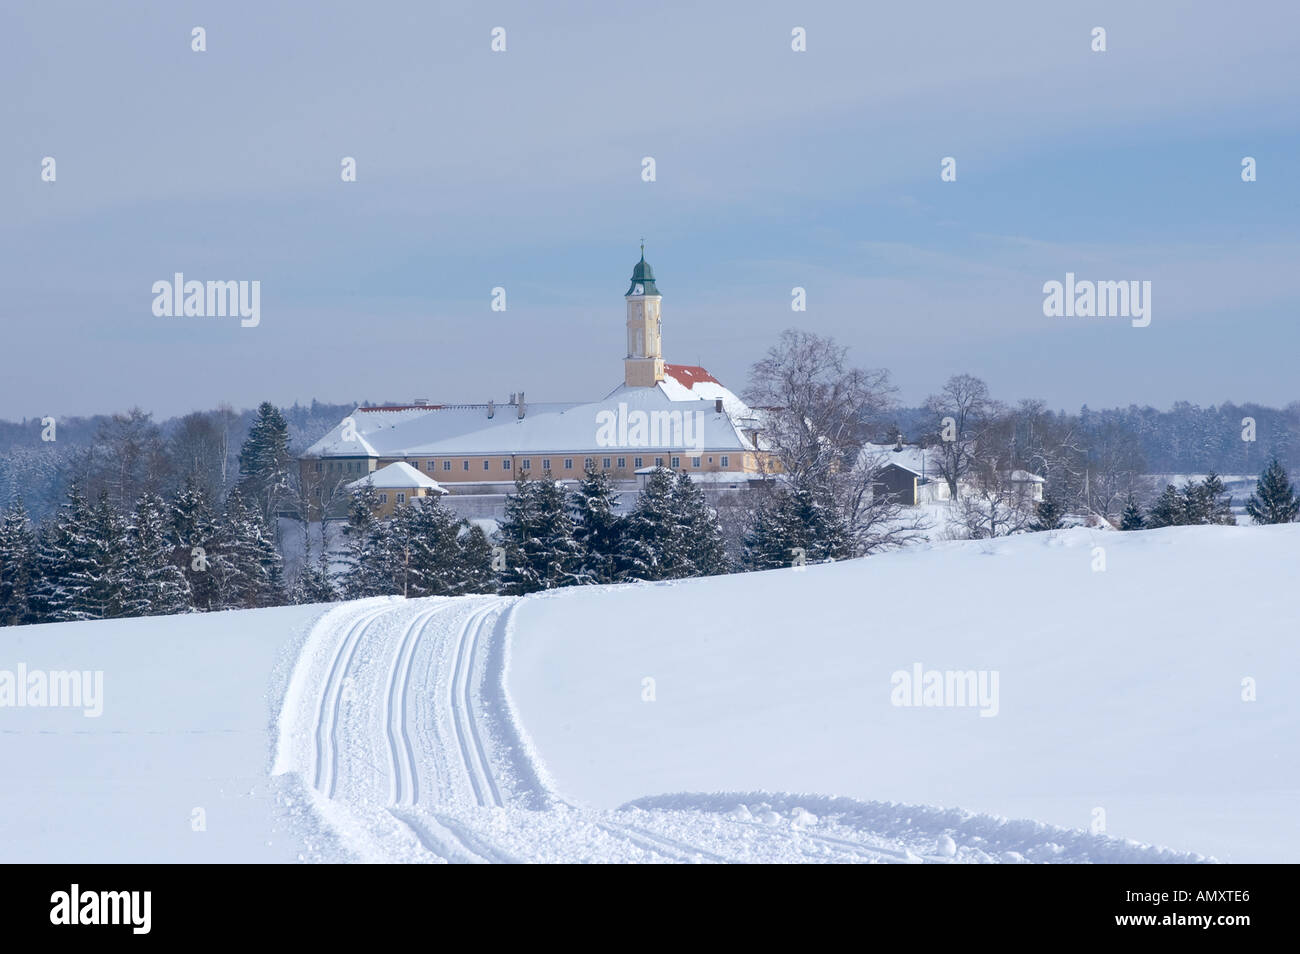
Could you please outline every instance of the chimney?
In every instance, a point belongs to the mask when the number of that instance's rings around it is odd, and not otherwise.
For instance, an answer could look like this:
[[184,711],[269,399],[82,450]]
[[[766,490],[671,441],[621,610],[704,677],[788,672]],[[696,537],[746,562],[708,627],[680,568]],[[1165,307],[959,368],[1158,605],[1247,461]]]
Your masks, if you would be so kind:
[[518,410],[517,415],[520,420],[525,417],[525,409],[524,392],[518,392]]
[[723,413],[723,398],[715,398],[715,413]]
[[517,402],[517,395],[513,392],[511,392],[508,404],[514,406]]
[[494,404],[494,400],[490,399],[487,406],[487,417],[491,420],[494,416],[495,410]]
[[903,437],[900,430],[897,436],[897,440],[895,448],[895,451],[901,451],[903,448]]
[[430,401],[426,398],[413,398],[413,404],[417,406],[427,406]]

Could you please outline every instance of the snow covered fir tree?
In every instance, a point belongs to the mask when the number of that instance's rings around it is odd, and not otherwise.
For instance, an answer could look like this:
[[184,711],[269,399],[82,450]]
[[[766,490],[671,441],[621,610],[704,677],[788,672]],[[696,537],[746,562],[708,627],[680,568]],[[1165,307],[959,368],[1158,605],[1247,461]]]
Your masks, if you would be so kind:
[[1246,512],[1257,524],[1278,524],[1293,522],[1300,511],[1300,501],[1286,471],[1274,457],[1265,471],[1259,478],[1254,492],[1248,499],[1245,506]]

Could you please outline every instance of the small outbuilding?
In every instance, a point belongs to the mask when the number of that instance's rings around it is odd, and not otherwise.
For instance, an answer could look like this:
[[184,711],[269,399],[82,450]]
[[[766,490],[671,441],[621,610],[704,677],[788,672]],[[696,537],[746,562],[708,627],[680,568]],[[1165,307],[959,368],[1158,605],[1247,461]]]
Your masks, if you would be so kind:
[[438,483],[406,462],[395,462],[384,467],[359,480],[348,484],[348,490],[363,490],[368,483],[374,488],[379,498],[379,506],[376,512],[380,518],[391,516],[397,508],[421,497],[441,495],[449,492]]
[[901,440],[895,444],[865,444],[859,457],[859,467],[872,473],[872,492],[876,495],[888,495],[901,504],[909,506],[945,501],[950,497],[948,485],[940,476],[938,464],[933,451],[914,445],[903,444]]

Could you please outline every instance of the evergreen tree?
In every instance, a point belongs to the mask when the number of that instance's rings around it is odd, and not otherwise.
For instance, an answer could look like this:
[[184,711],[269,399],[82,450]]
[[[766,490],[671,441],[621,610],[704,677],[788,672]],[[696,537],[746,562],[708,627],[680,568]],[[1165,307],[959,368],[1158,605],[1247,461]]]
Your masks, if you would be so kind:
[[649,581],[681,577],[685,559],[682,543],[682,532],[676,512],[675,483],[672,472],[660,467],[651,471],[633,509],[627,517],[623,529],[623,546],[619,561],[619,579]]
[[1231,511],[1231,498],[1226,495],[1222,480],[1213,471],[1201,482],[1186,481],[1180,490],[1169,484],[1154,503],[1146,519],[1146,527],[1151,528],[1174,526],[1214,524],[1235,524],[1235,518]]
[[400,582],[394,590],[413,597],[456,595],[462,591],[464,571],[460,564],[461,549],[459,538],[464,523],[442,505],[437,497],[417,498],[407,506],[399,508],[391,519],[383,525],[381,532],[390,536],[394,553],[400,553]]
[[378,522],[368,548],[363,555],[367,572],[378,581],[375,595],[389,594],[416,597],[430,594],[421,592],[419,568],[417,567],[416,579],[412,579],[411,565],[412,547],[418,545],[413,527],[415,507],[398,507],[389,518]]
[[358,599],[381,594],[391,595],[391,575],[386,583],[383,578],[385,568],[375,565],[381,551],[380,528],[376,513],[380,505],[378,493],[368,480],[361,488],[352,492],[347,519],[343,527],[344,543],[344,562],[347,567],[342,588],[345,599]]
[[1246,512],[1256,524],[1280,524],[1294,521],[1300,509],[1300,501],[1285,469],[1275,456],[1258,479],[1255,491],[1248,499],[1245,506]]
[[756,507],[750,516],[749,525],[742,539],[742,565],[749,570],[764,570],[791,566],[794,555],[789,543],[794,534],[786,523],[787,511],[780,505],[785,495],[779,491],[776,499]]
[[1124,531],[1141,530],[1146,526],[1140,510],[1132,496],[1130,495],[1122,515],[1120,529]]
[[819,563],[848,558],[849,554],[846,530],[839,512],[827,495],[817,493],[812,487],[798,487],[790,494],[787,504],[790,514],[789,523],[795,530],[796,536],[791,545],[803,549],[808,563]]
[[681,562],[684,575],[695,577],[723,574],[729,571],[730,563],[716,512],[709,504],[703,490],[692,481],[688,473],[683,471],[678,474],[674,488],[677,521],[680,528]]
[[410,557],[409,538],[403,518],[395,514],[392,518],[377,522],[361,554],[360,570],[356,577],[350,579],[364,596],[405,595],[409,582],[409,563]]
[[191,595],[186,577],[173,560],[175,549],[168,535],[166,505],[156,494],[146,493],[138,501],[126,534],[123,586],[123,613],[128,616],[150,616],[183,613],[191,608]]
[[1227,494],[1222,479],[1212,470],[1201,483],[1199,489],[1204,523],[1223,525],[1235,525],[1236,521],[1231,509],[1231,497]]
[[800,485],[791,490],[778,490],[772,503],[756,511],[743,541],[743,564],[750,569],[767,569],[793,566],[796,560],[809,564],[843,559],[849,556],[848,535],[841,515],[827,497],[808,485]]
[[282,579],[282,562],[266,521],[256,503],[245,498],[238,485],[229,494],[218,526],[216,559],[208,559],[220,608],[255,608],[280,605],[284,602]]
[[1061,507],[1054,494],[1048,492],[1044,494],[1044,499],[1037,504],[1036,511],[1036,518],[1030,525],[1030,529],[1034,531],[1044,531],[1060,529],[1063,524],[1062,519],[1064,515]]
[[1146,518],[1146,527],[1155,528],[1182,525],[1187,521],[1187,510],[1184,504],[1184,496],[1170,483],[1153,503]]
[[1208,523],[1211,510],[1211,504],[1204,484],[1187,480],[1180,492],[1182,513],[1175,525],[1199,525]]
[[192,475],[172,500],[169,510],[169,537],[173,547],[172,560],[184,575],[189,589],[191,604],[196,609],[209,610],[214,608],[217,596],[209,562],[216,549],[217,523],[209,497],[201,481]]
[[588,468],[571,498],[574,515],[574,538],[581,552],[580,576],[584,583],[610,583],[618,580],[618,566],[623,520],[616,512],[619,495],[614,491],[612,479],[607,472],[599,472]]
[[327,603],[338,600],[339,595],[329,568],[328,555],[323,546],[319,559],[312,561],[309,543],[304,554],[304,562],[297,581],[292,592],[292,602],[296,604]]
[[516,480],[516,493],[507,498],[503,523],[499,532],[505,549],[506,568],[501,575],[502,592],[519,595],[573,584],[578,581],[581,555],[573,534],[573,522],[566,504],[564,490],[547,472],[542,478],[529,479],[521,474]]
[[18,625],[34,621],[31,603],[32,590],[36,582],[36,537],[21,499],[14,501],[0,517],[0,626]]
[[244,511],[237,484],[228,494],[226,505],[216,519],[213,544],[206,554],[206,572],[211,583],[212,595],[207,609],[215,611],[242,608],[245,585],[239,540],[242,532],[236,527],[237,519],[234,511]]
[[241,447],[239,458],[241,488],[246,499],[259,509],[265,522],[271,526],[281,503],[288,493],[289,474],[292,461],[288,448],[288,424],[280,411],[267,401],[260,405],[248,436]]
[[245,551],[250,555],[246,604],[252,607],[267,607],[283,605],[285,601],[282,558],[277,547],[274,525],[265,520],[261,511],[250,505],[247,509],[247,517],[244,522],[245,532],[243,543]]
[[75,561],[89,557],[89,548],[83,543],[89,531],[90,509],[83,492],[81,480],[73,478],[65,491],[65,500],[46,522],[39,528],[36,542],[35,581],[29,601],[29,611],[36,622],[53,622],[62,619],[65,606],[70,595],[66,588],[65,571]]
[[75,480],[69,487],[67,501],[60,509],[48,531],[42,535],[37,561],[41,582],[37,589],[37,600],[42,620],[70,621],[114,618],[123,614],[122,600],[124,587],[123,522],[104,492],[93,507],[87,502]]
[[456,516],[435,497],[416,498],[385,520],[376,520],[366,503],[367,494],[363,490],[354,495],[347,527],[349,571],[344,584],[348,599],[382,595],[406,595],[410,598],[495,592],[491,547],[481,529]]
[[463,527],[459,537],[460,594],[480,594],[495,593],[497,589],[492,567],[492,546],[481,526],[471,523]]
[[91,541],[94,560],[91,571],[82,578],[87,585],[78,615],[72,618],[89,619],[105,619],[118,618],[125,615],[126,579],[126,523],[114,506],[107,491],[102,491],[93,509]]

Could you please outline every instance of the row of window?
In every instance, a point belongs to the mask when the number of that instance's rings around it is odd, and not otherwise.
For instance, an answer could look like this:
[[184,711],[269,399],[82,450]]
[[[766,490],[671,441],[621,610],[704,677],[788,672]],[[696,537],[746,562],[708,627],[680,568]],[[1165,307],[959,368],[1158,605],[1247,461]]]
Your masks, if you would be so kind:
[[[574,458],[563,458],[563,470],[571,472],[574,468]],[[614,457],[603,457],[601,467],[605,470],[612,469]],[[552,458],[541,458],[541,470],[548,471],[552,469]],[[532,458],[521,458],[521,469],[527,471],[532,469]],[[510,460],[504,458],[501,462],[501,471],[509,473],[512,469]],[[674,469],[681,468],[681,456],[672,456],[670,466]],[[702,466],[702,458],[698,456],[690,457],[691,467],[698,468]],[[617,457],[616,469],[625,469],[627,465],[627,457]],[[584,469],[594,469],[595,459],[587,456],[584,460]],[[452,471],[453,461],[444,459],[441,463],[442,471]],[[633,467],[638,469],[645,466],[643,457],[633,457]],[[431,472],[437,470],[438,460],[428,460],[425,468]],[[729,455],[721,455],[720,467],[729,467]],[[665,457],[654,457],[654,466],[665,466]],[[462,471],[470,471],[470,460],[461,460]],[[482,463],[484,471],[491,471],[491,461],[484,459]],[[708,459],[709,464],[713,464],[714,459],[711,455]]]
[[352,460],[337,461],[339,460],[321,461],[317,460],[315,464],[315,471],[319,473],[323,472],[346,473],[369,473],[368,461]]
[[[319,461],[315,462],[315,472],[350,473],[369,473],[368,461]],[[603,457],[601,467],[605,470],[626,468],[627,457],[618,457],[616,465],[612,465],[615,458]],[[671,456],[669,466],[674,470],[682,468],[682,456]],[[563,458],[563,470],[571,472],[574,468],[574,458]],[[532,471],[532,458],[521,458],[521,470]],[[693,455],[690,459],[690,467],[698,468],[702,467],[702,457]],[[633,458],[633,468],[639,469],[645,466],[645,458],[638,456]],[[510,459],[501,459],[502,472],[511,473],[512,467]],[[453,460],[442,460],[440,469],[446,472],[453,470]],[[542,471],[551,471],[552,458],[541,458]],[[584,469],[594,469],[595,458],[588,457],[584,459]],[[720,455],[720,467],[729,468],[729,455]],[[437,460],[429,460],[426,464],[426,469],[431,472],[437,469]],[[657,455],[654,459],[654,466],[660,467],[665,466],[665,458]],[[491,471],[491,461],[484,459],[482,463],[483,471]],[[470,460],[461,460],[462,471],[469,472]],[[711,466],[715,459],[710,455],[708,462]]]

